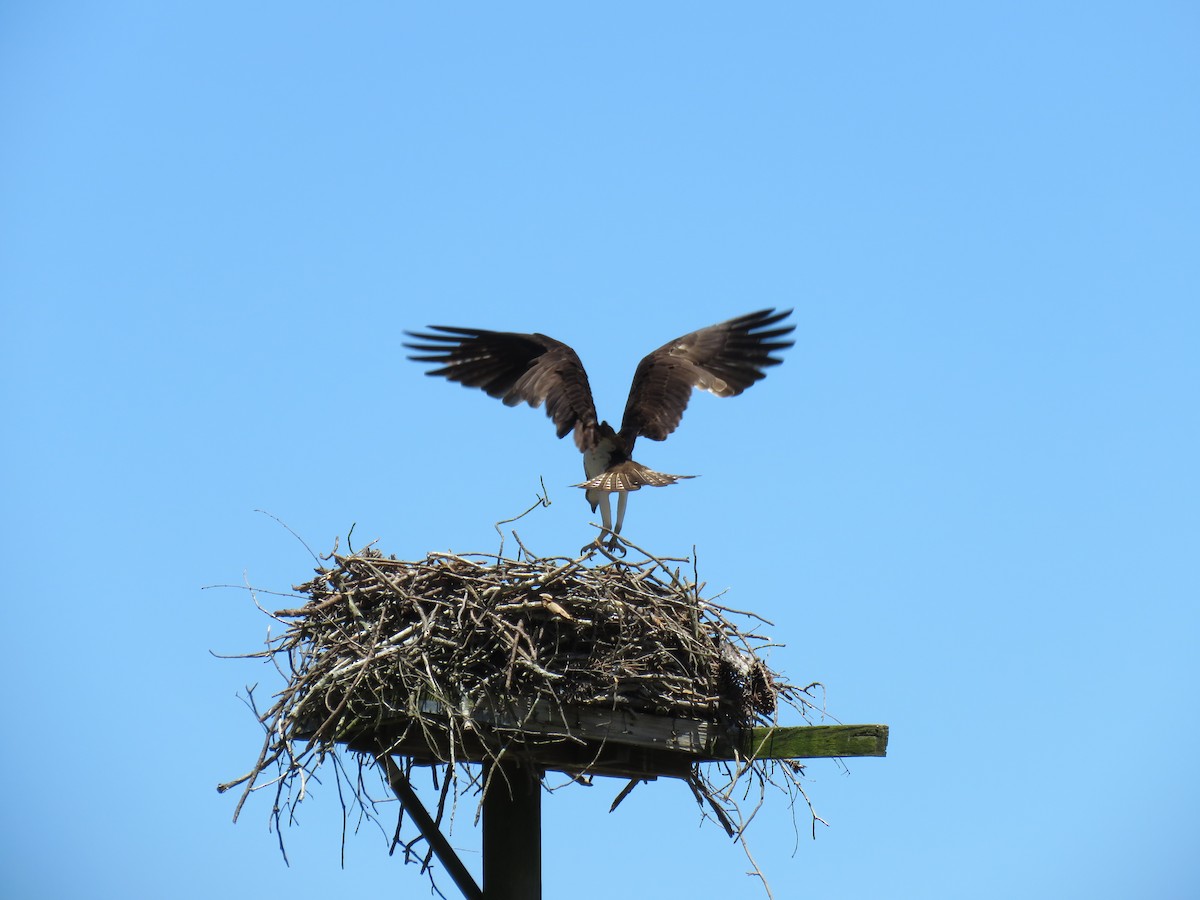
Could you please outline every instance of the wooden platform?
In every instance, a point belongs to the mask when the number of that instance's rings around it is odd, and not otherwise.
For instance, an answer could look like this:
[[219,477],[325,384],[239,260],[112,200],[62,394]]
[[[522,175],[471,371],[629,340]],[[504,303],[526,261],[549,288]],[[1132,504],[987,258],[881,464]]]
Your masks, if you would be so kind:
[[[470,720],[488,733],[486,740],[478,731],[462,731],[460,745],[451,749],[448,735],[442,730],[413,728],[407,719],[372,723],[369,735],[346,742],[353,749],[375,750],[382,739],[394,754],[413,758],[417,763],[437,764],[453,758],[461,762],[485,763],[494,757],[498,738],[507,732],[520,736],[521,746],[514,749],[517,757],[538,769],[630,778],[686,777],[697,762],[752,758],[762,759],[852,757],[885,757],[889,732],[887,725],[855,725],[731,728],[707,721],[591,707],[553,707],[545,702],[498,710],[482,707],[471,710]],[[420,706],[421,721],[434,725],[445,716],[441,703],[425,699]]]
[[[511,704],[500,710],[478,707],[471,709],[452,754],[444,723],[451,719],[438,701],[424,700],[417,710],[425,729],[408,717],[373,722],[358,735],[346,734],[339,741],[350,749],[373,755],[404,809],[411,815],[465,900],[538,900],[541,896],[541,774],[547,770],[648,780],[664,777],[690,777],[694,764],[725,760],[885,757],[890,729],[882,724],[746,728],[726,727],[707,721],[593,707],[557,707],[547,703]],[[417,796],[394,757],[400,756],[431,765],[453,760],[504,769],[502,788],[487,791],[483,799],[483,887],[476,883]],[[506,732],[519,739],[505,751],[503,764],[495,761]]]

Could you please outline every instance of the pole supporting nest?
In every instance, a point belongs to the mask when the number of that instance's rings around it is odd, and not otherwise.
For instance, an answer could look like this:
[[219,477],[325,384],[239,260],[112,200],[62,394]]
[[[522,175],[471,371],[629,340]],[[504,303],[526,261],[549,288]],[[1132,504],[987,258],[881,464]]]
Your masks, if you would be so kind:
[[484,900],[540,900],[542,895],[541,860],[541,774],[524,766],[502,762],[490,764],[487,778],[488,786],[483,797],[483,833],[482,837]]
[[495,762],[488,764],[482,807],[483,890],[479,887],[414,791],[403,772],[380,741],[380,749],[374,756],[385,774],[388,784],[466,900],[541,900],[541,772],[512,762]]
[[412,788],[406,776],[392,758],[385,745],[381,742],[375,755],[376,761],[383,770],[389,785],[404,809],[412,819],[451,878],[467,900],[485,900],[485,895],[447,840]]

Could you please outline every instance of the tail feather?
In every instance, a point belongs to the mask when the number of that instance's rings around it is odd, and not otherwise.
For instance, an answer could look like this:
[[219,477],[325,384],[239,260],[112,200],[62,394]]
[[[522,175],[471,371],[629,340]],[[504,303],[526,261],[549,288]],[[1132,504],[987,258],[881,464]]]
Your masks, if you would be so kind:
[[635,491],[644,486],[658,487],[671,485],[682,479],[696,477],[689,475],[677,475],[658,472],[632,460],[627,460],[576,486],[582,488],[607,492],[624,492]]

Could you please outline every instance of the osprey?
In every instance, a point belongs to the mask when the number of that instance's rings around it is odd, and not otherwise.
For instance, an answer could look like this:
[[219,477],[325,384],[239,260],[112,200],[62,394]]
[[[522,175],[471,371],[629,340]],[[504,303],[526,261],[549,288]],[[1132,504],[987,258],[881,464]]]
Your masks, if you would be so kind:
[[[584,459],[585,480],[581,485],[593,512],[601,506],[603,534],[610,534],[609,549],[617,549],[629,493],[645,486],[665,486],[690,477],[657,472],[633,460],[632,453],[637,437],[664,441],[680,423],[694,387],[722,397],[736,396],[765,376],[764,369],[783,361],[770,355],[794,345],[791,340],[779,340],[794,330],[794,325],[773,328],[792,312],[766,309],[695,331],[669,342],[642,359],[636,369],[619,431],[597,417],[589,382],[580,359],[571,347],[547,336],[432,325],[433,333],[405,332],[418,342],[403,345],[420,353],[408,359],[437,365],[426,373],[483,390],[512,407],[524,401],[534,408],[544,404],[560,439],[571,431]],[[611,493],[619,494],[615,529],[610,506]]]

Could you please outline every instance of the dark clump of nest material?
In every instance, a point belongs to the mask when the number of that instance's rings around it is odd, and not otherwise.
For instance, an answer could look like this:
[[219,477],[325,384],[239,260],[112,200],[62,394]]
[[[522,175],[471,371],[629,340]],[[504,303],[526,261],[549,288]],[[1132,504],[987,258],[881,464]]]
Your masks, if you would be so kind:
[[[795,763],[740,759],[737,750],[742,729],[774,722],[781,703],[807,714],[812,689],[788,686],[758,655],[771,641],[757,630],[768,622],[703,599],[694,568],[682,575],[681,560],[650,557],[591,566],[591,553],[575,559],[433,553],[422,560],[405,562],[370,549],[344,555],[335,552],[298,591],[306,603],[270,614],[286,626],[259,655],[274,661],[287,681],[260,719],[267,732],[261,754],[251,772],[221,789],[245,785],[241,804],[258,787],[276,787],[275,820],[303,796],[305,784],[322,761],[342,747],[359,755],[360,767],[397,755],[408,773],[416,766],[435,766],[439,822],[450,792],[485,790],[485,780],[465,763],[517,762],[536,772],[561,771],[580,781],[593,774],[625,776],[633,783],[666,774],[686,780],[704,809],[736,837],[749,817],[734,801],[772,784],[802,795]],[[348,780],[360,810],[369,816],[376,802],[361,795],[362,773]]]
[[496,560],[486,564],[459,556],[436,554],[416,563],[367,554],[335,557],[335,565],[298,589],[313,599],[304,607],[277,614],[295,619],[290,637],[302,654],[302,678],[293,682],[292,722],[334,740],[352,739],[363,728],[372,733],[389,722],[421,719],[431,712],[486,710],[494,718],[510,707],[541,701],[553,707],[584,707],[699,719],[745,727],[776,710],[774,681],[765,664],[746,647],[742,634],[713,607],[701,607],[689,586],[620,564],[591,568],[573,562]]

